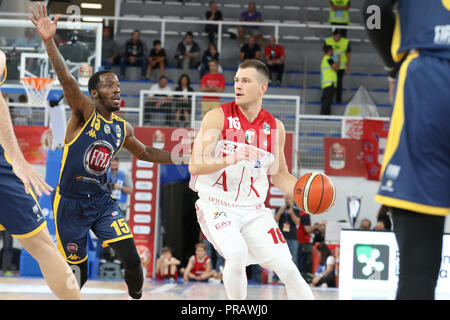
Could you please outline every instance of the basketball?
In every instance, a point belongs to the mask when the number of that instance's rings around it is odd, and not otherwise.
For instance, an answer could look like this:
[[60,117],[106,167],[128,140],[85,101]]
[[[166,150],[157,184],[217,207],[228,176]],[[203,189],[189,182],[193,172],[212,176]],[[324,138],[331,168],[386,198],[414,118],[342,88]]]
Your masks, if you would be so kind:
[[329,210],[334,204],[336,196],[335,186],[331,180],[326,175],[319,173],[307,173],[297,180],[294,190],[294,196],[297,206],[303,211],[310,214],[320,214]]

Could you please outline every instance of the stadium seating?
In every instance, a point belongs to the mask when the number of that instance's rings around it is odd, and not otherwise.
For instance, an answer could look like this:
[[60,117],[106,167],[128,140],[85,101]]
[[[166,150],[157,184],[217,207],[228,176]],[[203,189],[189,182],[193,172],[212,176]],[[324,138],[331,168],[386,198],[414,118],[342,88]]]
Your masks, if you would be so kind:
[[[320,107],[320,68],[323,40],[331,34],[331,28],[306,28],[280,27],[279,32],[279,43],[284,46],[286,53],[286,63],[282,86],[270,86],[270,94],[283,94],[300,95],[304,104],[304,109],[307,113],[318,114]],[[381,116],[388,116],[391,110],[387,90],[387,83],[381,60],[375,52],[366,36],[365,30],[350,29],[347,34],[351,47],[351,63],[350,74],[345,76],[343,96],[344,102],[348,102],[361,84],[367,89],[376,103]],[[329,0],[288,0],[276,5],[270,0],[257,1],[257,10],[261,12],[264,22],[302,23],[328,25]],[[162,18],[180,20],[203,20],[208,7],[208,2],[190,1],[158,1],[124,0],[121,9],[121,16],[126,17]],[[203,24],[187,24],[167,22],[165,26],[165,46],[170,66],[165,70],[173,87],[182,71],[176,68],[173,56],[178,42],[182,39],[185,31],[191,30],[202,51],[206,50],[208,43]],[[161,38],[161,22],[137,22],[121,20],[115,38],[121,45],[126,42],[132,30],[137,28],[141,30],[141,37],[150,48],[152,40]],[[225,32],[222,41],[222,50],[220,54],[220,63],[223,68],[227,84],[226,92],[232,92],[232,80],[239,61],[239,40],[230,38]],[[218,1],[218,5],[223,14],[225,21],[237,21],[241,12],[246,10],[246,4],[238,0]],[[126,93],[126,105],[135,105],[140,89],[149,89],[149,82],[135,81],[131,83],[124,83],[122,92]],[[362,0],[354,0],[350,11],[351,25],[360,26],[362,18],[360,11]],[[199,73],[193,69],[188,72],[196,90],[199,86]],[[260,28],[265,41],[273,33],[274,27],[265,26]],[[333,105],[333,114],[343,114],[346,103]],[[126,78],[139,79],[139,68],[130,68],[136,70]],[[223,26],[226,31],[229,26]],[[157,78],[152,78],[153,83]]]

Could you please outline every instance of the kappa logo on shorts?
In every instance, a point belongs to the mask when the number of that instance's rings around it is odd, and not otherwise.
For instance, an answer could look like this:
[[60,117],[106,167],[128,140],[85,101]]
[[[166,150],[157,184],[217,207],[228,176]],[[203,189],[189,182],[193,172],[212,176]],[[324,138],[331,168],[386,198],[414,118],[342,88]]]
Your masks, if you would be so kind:
[[67,258],[70,260],[78,260],[81,258],[75,254],[70,254]]

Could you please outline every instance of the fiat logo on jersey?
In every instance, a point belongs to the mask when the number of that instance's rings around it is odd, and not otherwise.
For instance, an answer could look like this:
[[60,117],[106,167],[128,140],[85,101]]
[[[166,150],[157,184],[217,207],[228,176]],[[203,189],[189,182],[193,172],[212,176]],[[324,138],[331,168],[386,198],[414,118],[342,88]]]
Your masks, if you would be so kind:
[[84,157],[84,164],[85,168],[89,173],[97,175],[101,175],[105,173],[109,167],[113,153],[113,148],[111,144],[106,141],[102,140],[103,141],[97,141],[92,144],[87,150]]

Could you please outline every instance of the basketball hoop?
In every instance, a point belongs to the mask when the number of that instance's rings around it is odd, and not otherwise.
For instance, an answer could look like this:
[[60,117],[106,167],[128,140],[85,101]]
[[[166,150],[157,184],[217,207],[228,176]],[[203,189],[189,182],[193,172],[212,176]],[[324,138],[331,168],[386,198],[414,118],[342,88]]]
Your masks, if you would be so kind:
[[47,98],[50,91],[53,83],[53,79],[51,78],[27,77],[25,77],[20,79],[25,89],[28,99],[28,104],[39,106],[47,106]]

